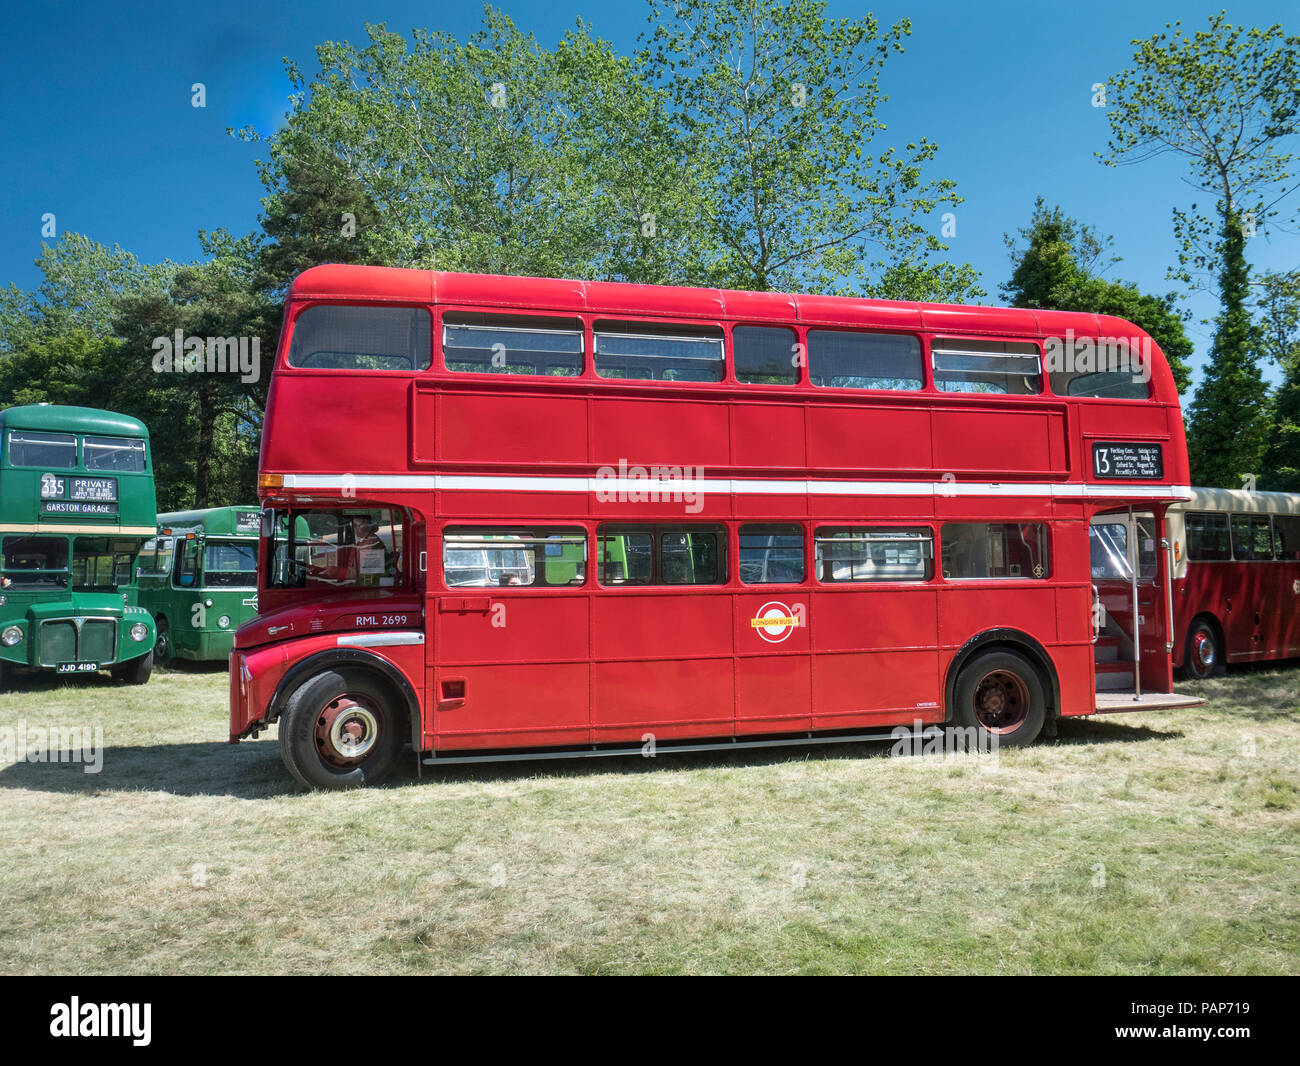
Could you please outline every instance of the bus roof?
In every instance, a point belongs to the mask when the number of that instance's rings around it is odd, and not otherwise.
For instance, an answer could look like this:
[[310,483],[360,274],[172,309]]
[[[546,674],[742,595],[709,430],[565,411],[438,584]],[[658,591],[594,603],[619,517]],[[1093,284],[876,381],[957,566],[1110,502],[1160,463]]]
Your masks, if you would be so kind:
[[99,434],[148,439],[148,431],[143,422],[130,416],[108,411],[82,407],[45,404],[32,404],[0,410],[0,429],[19,429],[53,431],[68,433]]
[[[231,506],[158,514],[158,524],[160,528],[195,530],[201,528],[205,534],[220,536],[246,535],[257,537],[260,520],[260,512],[257,503],[244,506]],[[240,523],[240,516],[251,516],[251,520]]]
[[1177,504],[1173,509],[1184,511],[1205,511],[1269,513],[1300,515],[1300,494],[1278,492],[1192,487],[1190,501]]
[[1068,329],[1078,336],[1134,336],[1144,331],[1118,317],[1081,312],[1001,307],[961,306],[829,296],[478,274],[331,264],[309,268],[294,279],[290,299],[398,300],[494,307],[616,314],[680,315],[685,317],[782,319],[809,324],[844,325],[869,322],[877,326],[938,332],[993,333],[1063,337]]

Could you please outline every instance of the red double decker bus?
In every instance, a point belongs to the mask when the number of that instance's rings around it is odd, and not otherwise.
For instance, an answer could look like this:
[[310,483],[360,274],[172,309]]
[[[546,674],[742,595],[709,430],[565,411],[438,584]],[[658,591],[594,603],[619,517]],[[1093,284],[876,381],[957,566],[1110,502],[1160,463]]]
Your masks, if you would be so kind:
[[1008,744],[1028,743],[1062,717],[1197,702],[1172,694],[1166,553],[1157,552],[1152,581],[1138,580],[1137,549],[1144,537],[1165,538],[1165,509],[1187,495],[1187,459],[1177,391],[1161,353],[1134,325],[1097,315],[325,265],[294,282],[269,392],[260,464],[262,512],[258,618],[239,629],[231,659],[231,741],[277,723],[287,768],[309,787],[347,787],[382,777],[409,742],[422,763],[819,742],[889,736],[891,728],[949,723]]
[[1189,677],[1203,678],[1222,674],[1228,664],[1300,657],[1300,495],[1275,492],[1193,488],[1190,500],[1169,510],[1175,613],[1174,665]]

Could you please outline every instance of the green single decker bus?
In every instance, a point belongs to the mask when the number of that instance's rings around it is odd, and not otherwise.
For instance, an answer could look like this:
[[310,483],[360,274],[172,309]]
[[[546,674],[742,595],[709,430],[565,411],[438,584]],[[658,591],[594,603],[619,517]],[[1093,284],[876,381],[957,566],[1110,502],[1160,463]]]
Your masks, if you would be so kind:
[[234,630],[257,614],[257,562],[260,513],[256,504],[243,507],[223,507],[158,515],[159,535],[145,544],[140,554],[137,576],[140,603],[151,612],[158,628],[156,655],[160,661],[175,659],[227,661],[233,645]]
[[115,679],[135,684],[146,683],[152,670],[155,627],[147,611],[138,604],[132,574],[141,545],[156,534],[156,500],[148,431],[141,421],[116,413],[86,408],[38,404],[0,410],[0,686],[16,666],[45,669],[68,675],[91,674],[108,667]]

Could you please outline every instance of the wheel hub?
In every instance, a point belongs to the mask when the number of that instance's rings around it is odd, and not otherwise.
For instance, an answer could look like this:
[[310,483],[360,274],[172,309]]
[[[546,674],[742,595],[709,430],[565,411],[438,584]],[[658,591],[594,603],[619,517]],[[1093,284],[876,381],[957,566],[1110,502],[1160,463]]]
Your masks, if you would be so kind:
[[378,740],[380,732],[378,717],[372,709],[352,696],[344,695],[336,698],[322,708],[316,719],[314,734],[317,750],[325,761],[337,767],[350,767],[358,764],[371,752]]
[[981,726],[990,732],[1001,734],[1012,732],[1024,722],[1029,710],[1028,690],[1023,680],[1013,672],[1000,670],[985,675],[976,686],[974,696],[975,717]]
[[1209,666],[1214,662],[1215,652],[1213,641],[1203,632],[1196,635],[1195,642],[1195,652],[1198,662],[1203,666]]

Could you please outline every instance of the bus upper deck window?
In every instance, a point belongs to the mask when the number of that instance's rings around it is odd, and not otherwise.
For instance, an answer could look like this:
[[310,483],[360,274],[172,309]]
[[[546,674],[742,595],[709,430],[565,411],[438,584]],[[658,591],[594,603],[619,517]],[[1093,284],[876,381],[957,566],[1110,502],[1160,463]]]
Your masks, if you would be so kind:
[[68,434],[13,430],[8,435],[9,461],[12,466],[31,467],[43,467],[57,469],[74,469],[77,465],[77,447],[75,435]]
[[960,338],[943,338],[933,341],[931,352],[936,389],[946,392],[1021,395],[1042,393],[1041,361],[1038,346],[1033,343]]
[[1080,358],[1077,365],[1069,365],[1073,354],[1058,348],[1049,340],[1047,348],[1047,360],[1052,391],[1061,396],[1107,399],[1124,399],[1145,400],[1151,396],[1151,369],[1149,354],[1134,359],[1130,354],[1127,339],[1121,348],[1111,338],[1095,344],[1086,363]]
[[288,358],[289,366],[316,369],[421,371],[429,368],[431,353],[430,311],[421,307],[391,307],[315,305],[300,313],[294,321]]
[[795,331],[782,327],[736,326],[732,332],[732,348],[737,382],[749,384],[796,384],[798,379],[798,345]]
[[146,468],[146,456],[145,441],[141,439],[93,436],[84,437],[83,448],[85,467],[89,470],[104,470],[130,472],[143,472]]
[[596,323],[593,333],[596,373],[603,378],[706,382],[722,381],[724,374],[724,344],[721,330],[715,327],[647,322],[600,321]]
[[456,372],[467,372],[565,377],[579,376],[583,369],[584,332],[581,320],[525,316],[493,315],[465,312],[447,312],[443,317],[443,361],[447,369]]
[[808,332],[808,359],[810,378],[814,386],[899,391],[915,391],[923,388],[921,342],[913,335],[877,333],[861,331],[815,329]]

